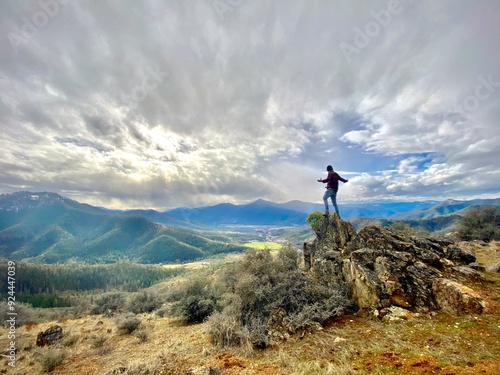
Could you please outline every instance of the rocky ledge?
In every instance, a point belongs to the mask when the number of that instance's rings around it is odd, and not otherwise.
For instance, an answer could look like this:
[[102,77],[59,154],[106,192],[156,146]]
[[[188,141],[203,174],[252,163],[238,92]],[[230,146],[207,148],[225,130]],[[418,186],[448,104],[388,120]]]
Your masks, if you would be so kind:
[[335,213],[324,218],[316,230],[316,237],[304,244],[304,257],[306,270],[314,276],[328,273],[332,280],[332,286],[336,282],[346,283],[354,301],[359,309],[382,311],[392,306],[397,306],[413,311],[423,312],[435,310],[442,310],[455,315],[468,314],[480,314],[486,310],[486,303],[477,292],[462,284],[468,280],[483,278],[481,273],[467,265],[476,263],[475,253],[458,247],[450,240],[427,237],[403,237],[390,229],[371,226],[356,232],[350,223],[340,219]]

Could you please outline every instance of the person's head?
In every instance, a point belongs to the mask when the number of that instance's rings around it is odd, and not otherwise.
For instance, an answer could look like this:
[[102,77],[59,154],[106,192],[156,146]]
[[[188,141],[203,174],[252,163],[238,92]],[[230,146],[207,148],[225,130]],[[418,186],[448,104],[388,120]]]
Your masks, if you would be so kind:
[[328,171],[333,171],[333,167],[330,165],[328,165],[326,169]]

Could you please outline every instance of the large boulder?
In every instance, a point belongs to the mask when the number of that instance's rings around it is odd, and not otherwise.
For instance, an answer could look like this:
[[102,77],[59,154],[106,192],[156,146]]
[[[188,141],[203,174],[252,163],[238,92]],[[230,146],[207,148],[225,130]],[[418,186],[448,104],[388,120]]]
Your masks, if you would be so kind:
[[402,236],[387,228],[367,227],[356,233],[351,225],[341,220],[334,214],[321,222],[321,228],[313,242],[304,244],[304,255],[306,262],[306,270],[311,265],[313,275],[331,275],[331,280],[346,283],[356,305],[361,309],[382,309],[394,306],[421,311],[444,309],[455,314],[480,311],[485,304],[477,294],[464,293],[459,294],[456,287],[467,274],[464,269],[470,270],[470,276],[478,272],[464,266],[475,261],[474,253],[454,246],[453,241],[431,238]]
[[470,288],[456,282],[447,279],[439,278],[433,280],[432,289],[439,307],[443,310],[454,315],[473,314],[480,314],[484,312],[486,308],[486,304],[479,294]]
[[463,264],[470,264],[476,262],[476,258],[475,253],[471,250],[465,249],[455,246],[452,245],[447,248],[447,258],[453,261],[456,261]]
[[63,332],[62,327],[58,325],[54,325],[45,331],[41,332],[37,335],[36,345],[40,347],[52,345],[63,337]]
[[389,250],[375,250],[367,248],[352,251],[348,258],[343,260],[343,275],[352,292],[352,296],[358,307],[363,309],[382,308],[394,305],[406,308],[415,307],[424,310],[433,309],[437,307],[431,291],[432,279],[443,276],[439,270],[423,262],[413,254],[408,252]]

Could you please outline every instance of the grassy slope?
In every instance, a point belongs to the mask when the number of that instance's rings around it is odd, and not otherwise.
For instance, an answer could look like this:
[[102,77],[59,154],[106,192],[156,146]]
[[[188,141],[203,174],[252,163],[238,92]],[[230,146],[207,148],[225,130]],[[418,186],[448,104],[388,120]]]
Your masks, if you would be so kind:
[[[144,343],[134,336],[125,335],[117,331],[113,318],[102,316],[88,316],[17,328],[18,339],[16,343],[19,349],[16,369],[7,368],[6,360],[0,364],[9,374],[42,374],[41,360],[49,353],[65,351],[66,357],[62,364],[54,370],[54,374],[74,374],[101,375],[121,367],[131,370],[143,367],[142,372],[133,372],[140,374],[146,373],[145,369],[158,370],[159,374],[180,374],[184,370],[208,366],[217,366],[226,374],[338,374],[404,374],[408,375],[419,374],[481,374],[497,375],[500,364],[500,275],[488,273],[486,282],[469,285],[482,294],[487,301],[489,309],[484,315],[455,317],[440,313],[418,315],[403,323],[384,323],[377,319],[359,315],[345,316],[331,322],[320,331],[295,335],[288,340],[262,351],[253,351],[247,348],[217,348],[212,345],[206,332],[206,324],[184,325],[172,318],[160,318],[153,315],[142,315],[142,329],[149,336]],[[35,348],[34,343],[38,332],[56,323],[61,324],[68,337],[77,342],[72,346],[57,345],[51,348]],[[467,245],[475,248],[479,260],[487,264],[500,260],[500,241],[486,247],[474,244]],[[0,328],[0,346],[7,348],[7,328]],[[96,348],[95,342],[101,337],[107,338],[103,346]]]

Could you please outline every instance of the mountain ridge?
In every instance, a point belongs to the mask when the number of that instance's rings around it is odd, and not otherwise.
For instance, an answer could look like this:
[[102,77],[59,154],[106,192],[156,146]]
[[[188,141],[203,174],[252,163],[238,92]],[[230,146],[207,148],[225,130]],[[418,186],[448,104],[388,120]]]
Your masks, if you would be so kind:
[[228,237],[207,235],[189,229],[170,226],[155,222],[140,215],[120,215],[108,213],[99,208],[77,202],[53,193],[40,193],[21,192],[8,195],[0,195],[0,257],[46,263],[64,262],[73,260],[94,263],[108,263],[123,259],[144,263],[174,262],[192,260],[219,253],[244,251],[245,247],[235,243]]
[[[61,196],[56,193],[44,192],[39,193],[25,192],[0,195],[0,209],[5,209],[2,202],[9,196],[13,194],[24,194],[25,198],[29,194],[31,201],[31,206],[36,206],[37,202],[46,199],[52,199],[56,201],[63,201],[72,206],[76,204],[83,206],[91,212],[101,212],[122,215],[138,215],[159,223],[195,229],[202,229],[208,226],[246,225],[263,225],[300,226],[305,224],[305,218],[313,211],[323,211],[323,203],[304,202],[297,200],[281,203],[260,199],[245,204],[221,203],[206,206],[194,207],[179,207],[161,211],[150,209],[115,210],[102,207],[97,207],[75,201]],[[348,203],[340,203],[339,206],[342,217],[346,219],[359,218],[376,218],[402,220],[429,219],[439,216],[460,213],[465,209],[475,205],[500,205],[500,198],[493,199],[475,199],[466,201],[449,199],[442,201],[378,202]]]
[[[220,253],[245,251],[245,247],[237,243],[229,236],[220,234],[218,227],[243,226],[286,228],[308,228],[305,218],[315,210],[322,210],[322,204],[295,201],[276,203],[261,199],[244,205],[226,203],[196,208],[178,208],[160,212],[151,209],[143,210],[110,210],[81,203],[50,192],[23,192],[0,195],[0,257],[50,263],[72,261],[107,263],[123,259],[144,263],[155,263],[193,260]],[[475,205],[495,204],[500,206],[500,199],[463,201],[449,200],[441,202],[400,202],[360,204],[340,204],[342,217],[357,214],[361,217],[400,220],[428,220],[435,217],[461,214]]]

